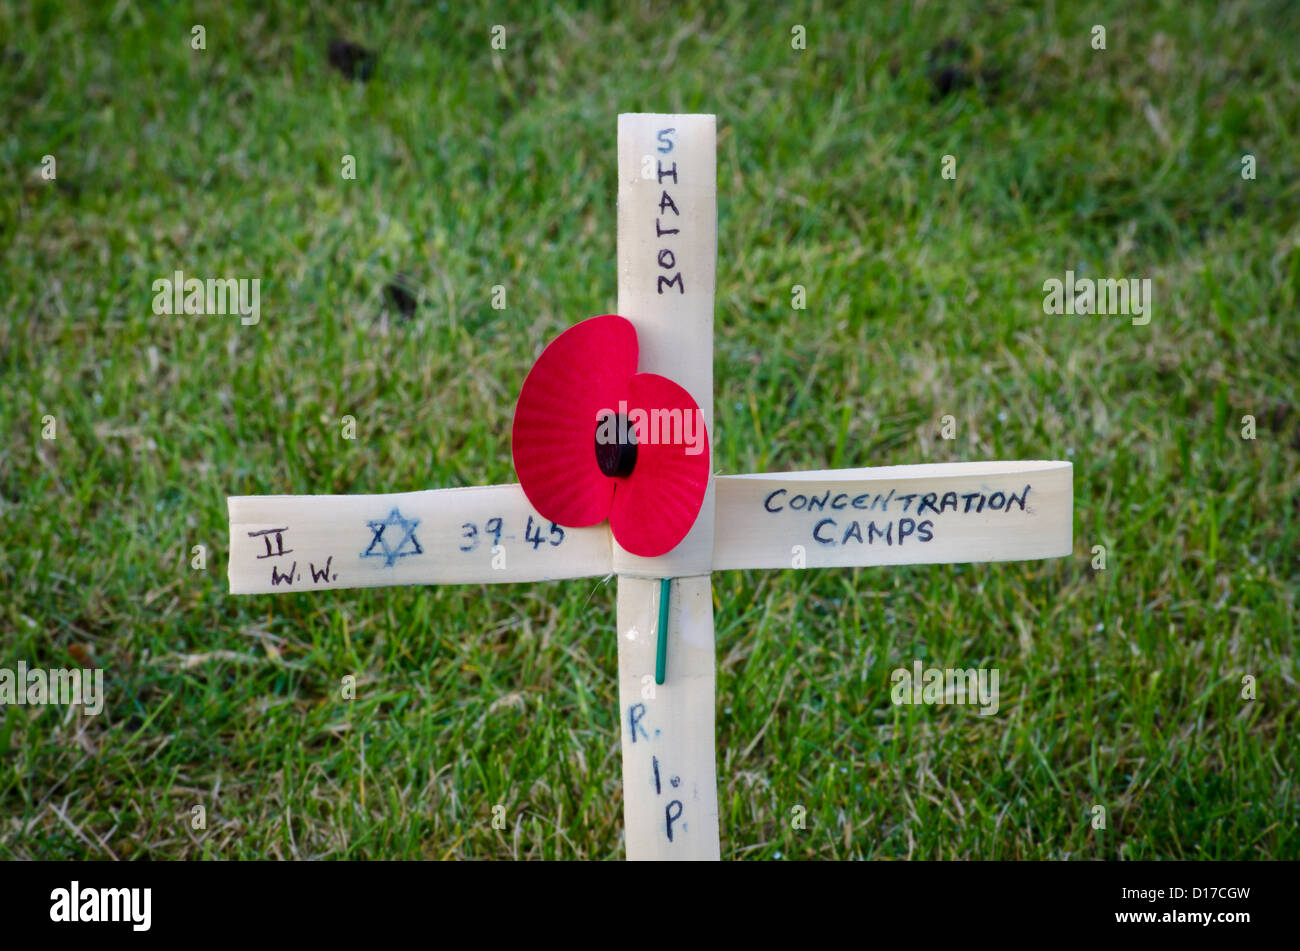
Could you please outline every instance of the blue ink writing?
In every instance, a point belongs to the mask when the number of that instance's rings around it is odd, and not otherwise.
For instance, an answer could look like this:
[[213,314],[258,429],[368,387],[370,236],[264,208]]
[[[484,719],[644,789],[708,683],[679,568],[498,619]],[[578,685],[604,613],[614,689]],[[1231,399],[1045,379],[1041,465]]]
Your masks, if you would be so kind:
[[[565,535],[564,529],[555,523],[550,521],[546,535],[542,533],[542,523],[534,523],[533,517],[529,515],[524,532],[525,541],[531,544],[534,551],[542,545],[548,543],[553,547],[557,547],[563,542]],[[468,553],[476,550],[482,540],[478,524],[472,521],[461,524],[463,544],[458,547],[461,552]],[[498,516],[487,519],[483,525],[484,533],[492,537],[492,548],[499,546],[503,539],[515,540],[516,536],[505,534],[505,524],[502,517]]]
[[361,558],[380,557],[385,558],[385,567],[392,567],[400,557],[423,554],[423,550],[414,534],[415,529],[420,523],[420,519],[407,519],[402,516],[398,508],[394,508],[385,520],[372,520],[367,523],[374,536],[367,549],[361,554]]
[[671,800],[665,808],[666,828],[667,837],[670,844],[673,840],[673,825],[676,820],[680,818],[683,810],[683,806],[681,800]]
[[[837,494],[830,490],[808,494],[791,494],[791,489],[779,488],[771,491],[762,500],[763,509],[770,514],[842,511],[849,509],[880,511],[886,515],[886,520],[840,521],[841,517],[822,517],[811,524],[813,541],[828,547],[845,546],[852,542],[867,546],[882,542],[889,547],[902,546],[908,541],[925,543],[934,540],[935,520],[920,517],[928,511],[936,516],[978,514],[986,511],[1027,512],[1027,500],[1033,486],[1027,483],[1021,492],[975,492],[960,494],[954,491],[895,495],[896,489],[889,490],[888,494],[865,492],[851,497],[846,491]],[[889,504],[897,499],[894,513],[902,512],[896,521],[889,518]]]
[[646,715],[646,709],[644,703],[637,703],[629,708],[629,731],[632,743],[636,743],[638,729],[644,738],[649,740],[649,735],[639,721]]

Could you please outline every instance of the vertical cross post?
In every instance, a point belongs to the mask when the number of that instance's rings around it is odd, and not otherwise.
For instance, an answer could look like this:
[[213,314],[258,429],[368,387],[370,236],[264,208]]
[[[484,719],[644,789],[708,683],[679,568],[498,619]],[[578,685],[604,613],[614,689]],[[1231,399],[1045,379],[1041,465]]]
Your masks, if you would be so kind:
[[[618,575],[617,628],[626,854],[628,859],[716,860],[720,858],[714,730],[715,656],[711,582],[715,489],[711,478],[702,509],[690,533],[672,552],[654,559],[625,553],[614,541],[614,568]],[[712,412],[712,343],[717,240],[716,119],[713,115],[624,114],[618,119],[618,313],[635,324],[640,345],[639,371],[668,375],[692,394],[702,412],[711,445],[717,445]],[[670,578],[665,683],[654,682],[662,578]]]

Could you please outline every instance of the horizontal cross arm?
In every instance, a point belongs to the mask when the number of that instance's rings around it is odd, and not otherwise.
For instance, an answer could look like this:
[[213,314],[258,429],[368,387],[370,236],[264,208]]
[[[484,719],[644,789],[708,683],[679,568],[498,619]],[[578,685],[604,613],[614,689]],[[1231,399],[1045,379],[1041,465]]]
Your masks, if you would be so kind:
[[[1072,465],[1067,462],[1032,461],[942,464],[716,476],[716,517],[712,570],[801,568],[1027,560],[1066,556],[1072,549]],[[374,495],[250,496],[229,498],[231,593],[265,593],[396,585],[519,582],[605,576],[615,569],[608,525],[565,529],[546,520],[531,507],[518,484]]]
[[1072,551],[1072,464],[1052,461],[1013,461],[912,465],[851,469],[717,476],[713,570],[831,567],[1029,560],[1064,556]]
[[229,498],[230,550],[229,580],[231,593],[244,594],[399,585],[542,581],[610,574],[613,548],[607,525],[579,528],[561,528],[536,513],[517,484],[373,495],[242,496]]

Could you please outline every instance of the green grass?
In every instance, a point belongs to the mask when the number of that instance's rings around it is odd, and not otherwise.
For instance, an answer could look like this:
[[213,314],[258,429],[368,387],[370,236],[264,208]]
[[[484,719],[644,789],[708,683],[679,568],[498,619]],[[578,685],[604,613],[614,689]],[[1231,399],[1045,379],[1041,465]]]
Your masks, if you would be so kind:
[[[0,711],[0,857],[618,857],[622,854],[613,583],[391,589],[234,598],[225,592],[226,495],[382,492],[513,481],[508,432],[517,389],[540,347],[571,323],[615,308],[615,121],[620,110],[718,113],[720,234],[716,321],[716,468],[731,472],[999,458],[1070,458],[1075,464],[1075,555],[1052,562],[715,575],[721,847],[725,858],[1297,858],[1300,850],[1296,610],[1300,455],[1296,322],[1300,292],[1300,15],[1286,2],[1077,6],[800,5],[793,11],[625,3],[535,14],[530,3],[471,12],[380,3],[335,11],[322,4],[96,5],[0,1],[0,407],[0,666],[100,664],[109,688],[105,715],[14,705]],[[938,666],[993,666],[1002,672],[1001,712],[891,705],[889,673],[917,658]],[[1154,320],[1044,315],[1041,283],[1066,271],[1153,279]],[[174,271],[262,278],[261,319],[153,316],[151,282]],[[378,50],[378,69],[364,85],[329,68],[325,46],[337,34]],[[927,55],[937,48],[975,82],[939,97]],[[399,275],[419,292],[410,320],[390,312],[382,288]],[[492,24],[507,25],[507,50],[489,49]],[[1090,49],[1092,23],[1107,26],[1107,51]],[[958,439],[938,438],[943,414],[957,417]],[[343,153],[357,157],[357,181],[339,177]],[[57,156],[57,181],[39,177],[42,155]],[[792,284],[808,288],[807,310],[790,309]],[[359,439],[339,439],[342,415],[356,417]],[[1258,157],[1258,179],[1240,178],[1245,152]],[[957,157],[957,181],[940,178],[942,155]],[[194,22],[207,29],[207,50],[189,48]],[[793,24],[806,25],[808,49],[791,50]],[[493,284],[508,287],[507,309],[489,306]],[[347,674],[359,677],[357,700],[339,698]],[[1242,700],[1242,676],[1257,677],[1258,699]],[[206,571],[188,564],[197,544],[209,548]],[[1239,438],[1245,414],[1257,418],[1258,439]],[[57,417],[57,440],[41,439],[43,415]],[[507,806],[509,829],[491,828],[496,804]],[[202,803],[207,829],[191,829],[191,806]]]

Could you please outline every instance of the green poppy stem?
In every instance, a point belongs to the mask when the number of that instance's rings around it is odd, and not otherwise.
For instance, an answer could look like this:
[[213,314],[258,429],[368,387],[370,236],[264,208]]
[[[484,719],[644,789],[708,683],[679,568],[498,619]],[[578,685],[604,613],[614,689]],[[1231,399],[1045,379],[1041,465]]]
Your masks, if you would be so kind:
[[660,590],[655,682],[660,685],[664,684],[666,672],[666,660],[668,629],[668,610],[670,593],[671,579],[665,578],[661,580]]

